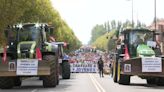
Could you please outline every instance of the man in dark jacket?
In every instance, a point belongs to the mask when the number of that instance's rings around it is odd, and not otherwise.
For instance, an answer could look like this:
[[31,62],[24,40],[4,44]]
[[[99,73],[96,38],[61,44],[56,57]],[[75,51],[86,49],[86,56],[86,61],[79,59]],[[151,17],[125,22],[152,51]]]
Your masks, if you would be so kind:
[[100,59],[98,61],[98,65],[100,77],[104,77],[103,74],[103,70],[104,64],[101,56]]

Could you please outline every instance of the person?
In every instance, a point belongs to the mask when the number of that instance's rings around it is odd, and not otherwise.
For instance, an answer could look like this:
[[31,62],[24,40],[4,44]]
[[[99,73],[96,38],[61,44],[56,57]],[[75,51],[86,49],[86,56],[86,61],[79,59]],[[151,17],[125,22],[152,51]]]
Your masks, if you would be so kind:
[[98,65],[100,77],[104,77],[103,74],[103,70],[104,64],[101,56],[100,59],[98,61]]
[[137,45],[145,43],[144,42],[142,38],[140,37],[142,36],[137,35],[137,37],[135,43]]
[[54,37],[53,36],[49,36],[49,42],[55,42],[56,41]]

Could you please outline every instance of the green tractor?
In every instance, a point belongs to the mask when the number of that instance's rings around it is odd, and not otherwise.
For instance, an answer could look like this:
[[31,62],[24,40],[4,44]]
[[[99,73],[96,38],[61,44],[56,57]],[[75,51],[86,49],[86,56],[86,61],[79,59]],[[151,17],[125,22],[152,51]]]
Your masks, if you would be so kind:
[[47,24],[43,23],[24,23],[26,24],[22,24],[11,26],[7,26],[9,27],[5,30],[5,34],[7,39],[7,45],[0,49],[0,76],[0,88],[4,89],[8,89],[13,87],[16,86],[21,86],[22,78],[23,77],[40,77],[43,81],[43,86],[46,87],[55,87],[59,82],[59,46],[57,45],[52,45],[49,41],[48,43],[48,38],[53,31],[53,27]]
[[70,79],[71,71],[70,70],[70,66],[69,59],[70,59],[68,55],[65,53],[64,52],[64,48],[69,49],[69,44],[64,42],[53,42],[51,43],[55,46],[56,45],[58,45],[59,61],[58,59],[59,63],[59,67],[58,70],[59,68],[59,73],[62,77],[64,79]]
[[120,40],[117,40],[117,47],[115,53],[115,59],[113,63],[113,82],[119,82],[117,83],[126,85],[130,84],[130,77],[133,76],[138,76],[142,78],[147,80],[147,84],[152,84],[163,85],[164,83],[164,67],[163,58],[159,56],[161,56],[161,51],[159,46],[155,40],[157,33],[151,30],[142,28],[144,29],[126,29],[122,31],[119,35]]

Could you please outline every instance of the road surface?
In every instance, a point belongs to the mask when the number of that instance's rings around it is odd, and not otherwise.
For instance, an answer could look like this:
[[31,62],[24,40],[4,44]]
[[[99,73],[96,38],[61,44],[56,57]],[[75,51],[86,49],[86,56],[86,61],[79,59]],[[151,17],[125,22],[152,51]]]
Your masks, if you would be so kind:
[[0,92],[164,92],[164,86],[151,86],[146,84],[146,81],[137,77],[132,77],[131,80],[131,85],[120,85],[116,83],[115,82],[114,84],[112,79],[109,75],[105,75],[104,78],[100,78],[98,74],[94,73],[93,74],[85,73],[74,73],[71,75],[71,79],[67,80],[60,80],[60,84],[54,88],[43,88],[42,85],[42,81],[37,79],[38,78],[32,78],[24,80],[21,87],[16,87],[12,89],[6,89],[4,90],[0,89]]

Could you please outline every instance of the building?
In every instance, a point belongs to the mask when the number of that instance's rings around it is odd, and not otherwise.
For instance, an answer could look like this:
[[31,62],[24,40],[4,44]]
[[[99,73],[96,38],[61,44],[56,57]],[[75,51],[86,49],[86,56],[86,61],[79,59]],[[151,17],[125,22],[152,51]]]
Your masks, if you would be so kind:
[[[158,43],[159,41],[161,48],[161,50],[164,56],[164,19],[157,19],[156,27],[156,31],[160,33],[157,37],[156,35],[156,39]],[[149,26],[148,27],[149,29],[154,30],[155,30],[155,23],[153,23]]]

